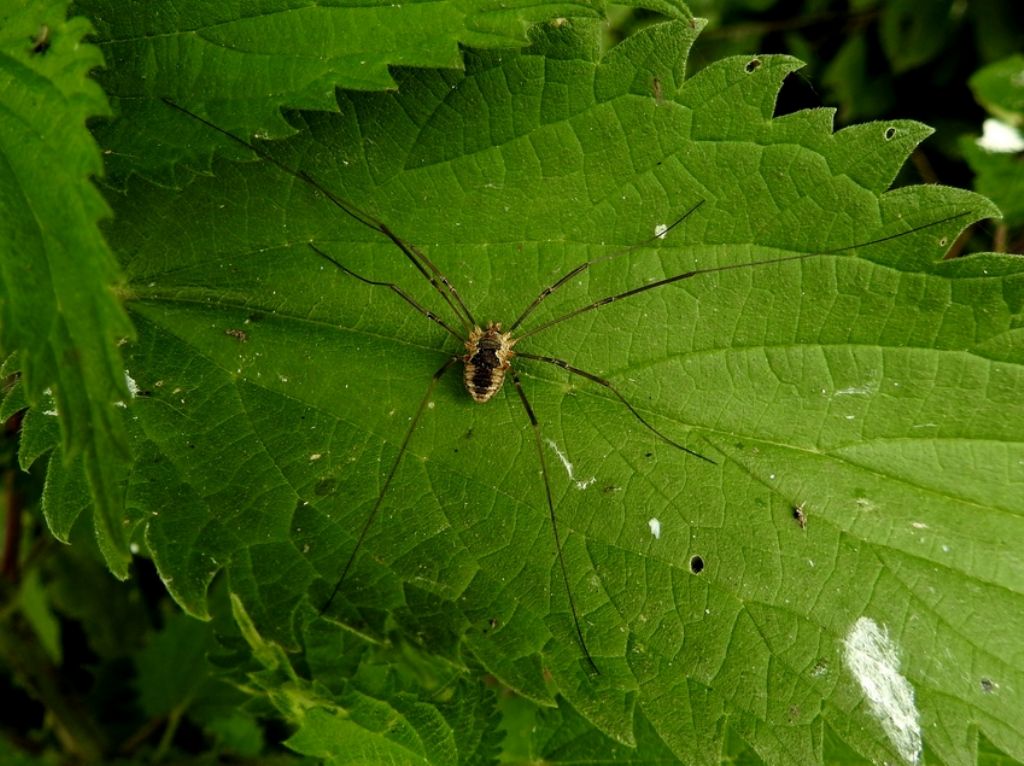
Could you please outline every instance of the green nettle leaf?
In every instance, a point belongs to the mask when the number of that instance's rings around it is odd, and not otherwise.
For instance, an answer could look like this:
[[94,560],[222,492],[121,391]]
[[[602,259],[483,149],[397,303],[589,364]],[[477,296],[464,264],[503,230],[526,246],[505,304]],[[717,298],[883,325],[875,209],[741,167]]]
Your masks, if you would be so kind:
[[[297,728],[287,744],[295,750],[333,764],[399,763],[404,764],[492,763],[498,751],[497,718],[493,713],[493,693],[448,667],[448,680],[442,684],[427,680],[439,666],[430,668],[421,661],[416,669],[393,652],[378,652],[363,638],[335,630],[326,631],[323,624],[312,627],[306,638],[307,659],[318,683],[300,676],[283,647],[261,635],[239,599],[232,595],[232,609],[242,637],[251,649],[257,665],[248,670],[244,684],[251,689],[261,689]],[[420,694],[426,682],[433,688],[428,698]]]
[[[652,26],[600,57],[596,24],[577,20],[542,26],[525,52],[468,53],[465,72],[395,70],[397,93],[342,93],[336,114],[290,114],[296,136],[260,147],[274,162],[222,160],[180,192],[130,181],[108,233],[125,266],[138,341],[126,349],[139,392],[130,426],[136,458],[128,501],[145,519],[145,541],[171,593],[193,615],[208,615],[207,588],[224,571],[241,626],[260,663],[259,687],[297,727],[293,747],[341,762],[355,752],[411,763],[463,763],[490,741],[488,714],[445,712],[358,658],[367,640],[429,654],[449,668],[481,667],[526,699],[567,712],[533,744],[509,736],[518,751],[581,762],[600,760],[612,742],[622,763],[657,757],[707,765],[748,746],[767,763],[818,763],[829,748],[878,761],[916,763],[927,749],[946,763],[973,763],[977,730],[1009,754],[1023,758],[1024,563],[1015,543],[1024,536],[1023,262],[992,254],[942,261],[960,231],[996,208],[971,192],[936,186],[887,187],[928,128],[913,122],[870,123],[833,133],[830,109],[773,117],[776,93],[799,62],[784,56],[729,58],[684,78],[685,55],[701,24],[677,21]],[[599,674],[584,659],[556,552],[533,430],[512,384],[483,406],[466,396],[457,364],[434,388],[351,570],[326,614],[320,615],[393,466],[433,375],[462,345],[381,283],[390,283],[461,331],[456,315],[401,250],[275,163],[309,175],[422,250],[458,289],[478,322],[512,322],[539,293],[585,260],[598,259],[545,299],[518,334],[601,299],[690,271],[730,267],[639,292],[525,337],[515,351],[556,357],[612,383],[614,390],[539,360],[513,361],[534,411],[580,627]],[[618,400],[616,389],[654,429],[714,462],[699,460],[659,438]],[[196,121],[166,106],[169,130],[192,131]],[[257,159],[211,130],[232,158]],[[309,249],[310,242],[365,280],[346,274]]]
[[[85,125],[86,119],[109,111],[101,90],[87,75],[103,62],[98,50],[82,41],[91,30],[84,18],[67,19],[67,2],[18,2],[0,14],[0,249],[0,356],[14,355],[10,365],[21,371],[27,402],[59,416],[62,447],[51,464],[51,472],[81,477],[91,490],[98,540],[111,569],[122,577],[127,575],[128,547],[123,521],[123,455],[126,443],[121,417],[113,405],[129,396],[116,340],[131,335],[130,323],[112,289],[117,278],[117,264],[99,232],[98,221],[110,212],[89,178],[102,172],[101,154]],[[66,541],[70,523],[53,531]],[[79,495],[74,516],[84,503]]]
[[[461,45],[487,50],[527,46],[530,25],[557,17],[599,18],[606,6],[605,0],[448,0],[427,3],[372,0],[354,3],[334,0],[297,7],[289,0],[273,0],[242,9],[232,3],[199,2],[183,5],[175,0],[153,0],[128,6],[117,0],[78,0],[77,9],[91,18],[97,27],[101,51],[118,65],[98,74],[119,116],[96,132],[109,151],[108,172],[117,179],[126,171],[163,176],[181,159],[209,154],[211,136],[195,125],[184,126],[185,133],[167,134],[165,106],[153,96],[182,99],[226,128],[280,139],[295,130],[281,117],[280,107],[335,110],[335,87],[370,91],[396,88],[391,66],[462,69]],[[682,0],[630,0],[624,4],[650,8],[674,18],[691,18]],[[164,151],[153,152],[154,143],[164,144]]]

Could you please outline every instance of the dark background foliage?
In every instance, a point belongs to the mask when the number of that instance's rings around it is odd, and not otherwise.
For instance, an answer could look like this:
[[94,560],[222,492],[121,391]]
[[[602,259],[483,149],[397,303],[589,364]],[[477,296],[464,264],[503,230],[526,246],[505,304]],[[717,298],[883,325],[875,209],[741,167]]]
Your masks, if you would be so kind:
[[[67,547],[51,538],[40,512],[45,466],[40,461],[29,475],[17,469],[19,414],[8,418],[0,442],[5,526],[0,603],[0,689],[5,709],[0,751],[1,763],[138,762],[281,763],[302,760],[280,746],[287,733],[271,709],[241,705],[245,695],[219,678],[205,658],[217,626],[185,619],[169,599],[147,558],[135,557],[130,581],[118,583],[109,576],[84,514]],[[1023,187],[1020,153],[994,157],[978,151],[974,142],[986,118],[1003,112],[997,95],[989,99],[980,71],[1024,49],[1024,18],[1018,0],[864,0],[844,2],[813,0],[696,0],[691,10],[710,21],[690,57],[690,73],[710,62],[735,53],[791,53],[808,65],[784,87],[780,113],[824,105],[838,107],[837,127],[873,118],[912,118],[933,126],[938,133],[915,151],[900,180],[907,183],[931,182],[976,189],[992,197],[1007,215],[1002,222],[984,222],[968,231],[957,249],[1020,252],[1024,249],[1024,214],[1014,203]],[[644,12],[612,10],[607,39],[612,43],[655,18]],[[503,711],[510,722],[523,713],[508,698]],[[735,762],[756,762],[736,742]]]

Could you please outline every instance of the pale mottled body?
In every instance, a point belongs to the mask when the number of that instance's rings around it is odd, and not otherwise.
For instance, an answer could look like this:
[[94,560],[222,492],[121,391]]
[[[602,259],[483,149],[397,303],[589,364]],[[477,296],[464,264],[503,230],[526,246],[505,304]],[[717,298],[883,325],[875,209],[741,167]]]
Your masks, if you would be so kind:
[[474,327],[465,343],[467,354],[463,357],[464,367],[464,385],[475,402],[485,403],[501,389],[505,375],[515,354],[512,349],[516,341],[512,339],[510,333],[501,333],[501,324],[490,322],[485,330]]

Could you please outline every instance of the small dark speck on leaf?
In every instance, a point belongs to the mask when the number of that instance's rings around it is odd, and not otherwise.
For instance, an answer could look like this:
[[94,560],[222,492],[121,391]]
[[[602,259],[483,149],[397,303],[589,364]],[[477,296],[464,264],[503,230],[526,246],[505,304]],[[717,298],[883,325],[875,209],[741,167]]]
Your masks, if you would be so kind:
[[985,693],[992,693],[997,685],[994,682],[987,678],[982,678],[980,682],[981,690]]
[[314,492],[319,496],[326,496],[334,493],[337,484],[337,480],[333,478],[324,478],[317,483]]
[[265,318],[264,314],[260,312],[254,312],[248,316],[246,321],[250,323],[257,323],[261,321]]
[[469,440],[473,438],[473,428],[469,428],[464,435],[465,440]]
[[745,66],[745,71],[749,74],[754,72],[759,69],[762,63],[760,59],[754,58],[747,62]]
[[44,55],[49,49],[51,44],[50,39],[51,31],[47,24],[42,24],[35,38],[29,38],[32,44],[31,51],[32,55]]
[[604,494],[612,494],[621,490],[619,486],[612,484],[608,484],[603,486],[601,490]]
[[243,343],[248,340],[248,335],[244,330],[231,328],[225,330],[225,335],[232,337]]
[[651,452],[646,452],[644,456],[647,458],[651,458],[653,455],[653,453]]
[[792,512],[793,517],[802,529],[806,528],[807,520],[804,510],[803,503],[793,507]]
[[704,568],[704,559],[700,556],[693,556],[690,561],[690,566],[691,570],[694,574],[698,574],[702,572]]

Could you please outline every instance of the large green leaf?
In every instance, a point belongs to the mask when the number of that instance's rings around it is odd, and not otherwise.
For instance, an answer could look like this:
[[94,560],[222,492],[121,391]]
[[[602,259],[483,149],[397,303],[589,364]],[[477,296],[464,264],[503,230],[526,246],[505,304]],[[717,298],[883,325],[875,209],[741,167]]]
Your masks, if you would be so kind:
[[[169,134],[163,97],[173,97],[230,129],[277,138],[293,132],[279,111],[283,107],[333,111],[337,107],[333,89],[388,90],[397,86],[390,71],[394,66],[462,69],[461,45],[490,50],[527,46],[530,25],[558,17],[599,17],[604,10],[604,0],[448,0],[398,3],[379,0],[352,2],[345,0],[300,4],[287,0],[242,4],[204,0],[183,4],[174,0],[153,0],[128,5],[114,0],[79,0],[76,9],[89,17],[97,27],[99,47],[117,65],[99,73],[118,118],[96,129],[108,150],[108,172],[115,180],[132,171],[165,179],[180,159],[192,160],[209,150],[211,136],[195,126],[179,126],[180,133]],[[652,8],[676,18],[691,18],[681,0],[628,0],[622,4]]]
[[[123,525],[123,467],[118,458],[124,453],[126,440],[115,404],[129,397],[116,341],[132,334],[128,320],[113,291],[117,278],[117,263],[99,232],[98,221],[110,212],[90,179],[102,171],[101,155],[85,124],[87,118],[109,112],[102,92],[88,73],[103,62],[98,50],[82,41],[91,30],[84,18],[67,19],[67,2],[17,1],[0,10],[0,356],[12,355],[9,366],[20,371],[28,402],[59,417],[63,448],[51,463],[51,476],[88,478],[99,543],[113,572],[127,575],[128,547]],[[65,541],[71,524],[50,524],[55,534]],[[75,515],[88,500],[79,495]]]
[[[267,162],[222,161],[180,193],[129,183],[110,234],[127,269],[138,338],[128,367],[140,388],[132,425],[137,459],[129,500],[145,519],[146,542],[168,587],[186,610],[205,616],[207,585],[224,569],[250,635],[271,652],[308,649],[308,631],[355,629],[364,637],[418,646],[457,666],[472,661],[539,705],[570,704],[594,728],[593,760],[608,736],[644,759],[647,742],[687,763],[717,763],[727,737],[739,738],[770,764],[818,762],[826,739],[875,760],[918,761],[922,746],[949,763],[972,763],[977,729],[1016,758],[1024,756],[1022,643],[1022,473],[1021,262],[992,254],[942,262],[960,229],[996,211],[983,197],[939,186],[886,189],[927,128],[911,122],[873,123],[833,133],[829,109],[772,117],[777,90],[798,62],[786,57],[728,58],[684,79],[685,52],[700,26],[677,22],[653,26],[597,60],[594,24],[546,25],[526,53],[472,54],[465,73],[399,71],[397,94],[342,94],[339,114],[294,115],[295,138],[264,146],[279,163],[307,172],[424,250],[463,293],[479,321],[511,320],[544,288],[583,260],[611,255],[555,292],[525,325],[686,270],[744,265],[640,293],[530,336],[517,350],[556,356],[611,381],[655,427],[716,462],[703,462],[657,439],[606,389],[541,362],[515,361],[540,425],[569,578],[597,676],[582,658],[559,568],[530,424],[511,385],[483,407],[469,400],[454,372],[438,384],[342,592],[325,617],[317,616],[357,539],[432,375],[460,345],[391,292],[357,281],[313,254],[310,241],[367,278],[394,283],[452,323],[458,321],[394,244],[343,214],[318,192]],[[393,755],[421,728],[392,705],[374,746]],[[341,756],[351,719],[335,730],[303,729],[301,750]],[[698,204],[703,203],[664,239],[624,252]],[[333,669],[321,661],[302,665],[310,679],[331,689]],[[278,707],[308,726],[310,709],[286,694]],[[806,259],[745,267],[799,254]]]

